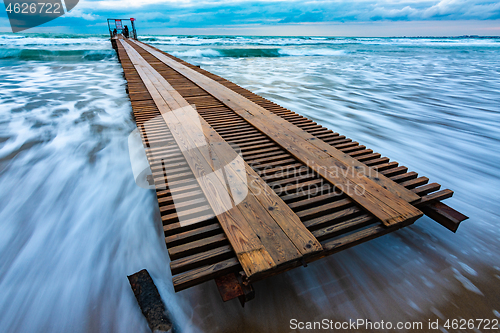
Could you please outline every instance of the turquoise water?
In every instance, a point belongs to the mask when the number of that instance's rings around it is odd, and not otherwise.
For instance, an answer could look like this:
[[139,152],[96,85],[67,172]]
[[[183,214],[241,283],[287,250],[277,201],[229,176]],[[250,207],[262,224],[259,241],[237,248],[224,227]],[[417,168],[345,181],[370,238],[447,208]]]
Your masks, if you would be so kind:
[[236,301],[222,303],[213,282],[174,294],[154,194],[135,185],[128,157],[127,137],[135,127],[121,69],[106,35],[4,34],[0,36],[0,248],[0,326],[4,332],[147,332],[147,327],[125,277],[145,267],[150,271],[180,330],[187,332],[289,332],[289,319],[308,321],[326,318],[341,321],[361,318],[373,321],[422,321],[461,318],[500,318],[500,258],[499,239],[500,159],[498,146],[500,141],[500,38],[348,38],[192,36],[140,36],[142,40],[226,78],[342,134],[455,191],[455,196],[446,202],[470,217],[455,235],[426,217],[411,227],[256,284],[256,298],[242,309]]

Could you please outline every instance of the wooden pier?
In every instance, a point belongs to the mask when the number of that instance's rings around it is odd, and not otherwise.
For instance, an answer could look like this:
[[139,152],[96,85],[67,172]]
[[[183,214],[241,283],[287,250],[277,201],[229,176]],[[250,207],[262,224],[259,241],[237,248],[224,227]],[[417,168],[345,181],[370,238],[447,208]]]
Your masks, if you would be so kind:
[[257,95],[235,84],[141,42],[117,36],[111,39],[122,65],[135,118],[150,164],[161,214],[175,290],[179,291],[215,279],[224,300],[251,294],[248,287],[251,283],[305,264],[409,225],[425,214],[454,232],[467,217],[440,202],[452,196],[453,192],[440,186],[356,142]]

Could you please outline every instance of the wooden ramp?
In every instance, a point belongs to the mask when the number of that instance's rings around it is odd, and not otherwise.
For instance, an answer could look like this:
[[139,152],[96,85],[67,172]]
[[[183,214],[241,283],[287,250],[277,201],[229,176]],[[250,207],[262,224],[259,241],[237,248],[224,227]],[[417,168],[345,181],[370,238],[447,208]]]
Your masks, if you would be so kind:
[[117,37],[113,42],[122,64],[136,121],[141,134],[153,175],[170,258],[174,287],[178,291],[212,279],[220,279],[228,274],[241,272],[245,284],[285,271],[411,224],[425,213],[454,232],[466,217],[440,202],[454,194],[449,190],[440,190],[440,185],[416,174],[363,146],[219,77],[138,41]]

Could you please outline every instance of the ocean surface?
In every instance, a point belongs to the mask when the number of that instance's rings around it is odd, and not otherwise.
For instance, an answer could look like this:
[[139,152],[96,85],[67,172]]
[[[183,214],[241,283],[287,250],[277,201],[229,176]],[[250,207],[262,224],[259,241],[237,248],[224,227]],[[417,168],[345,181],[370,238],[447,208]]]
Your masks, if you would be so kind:
[[237,300],[223,304],[213,281],[178,293],[173,293],[167,255],[154,193],[135,185],[129,160],[127,138],[135,127],[120,65],[106,35],[0,34],[0,332],[148,332],[147,324],[138,307],[126,276],[148,268],[180,332],[290,332],[290,320],[306,321],[366,319],[375,322],[427,322],[439,320],[441,332],[456,332],[443,326],[447,319],[500,319],[500,38],[352,38],[193,36],[140,36],[141,40],[221,76],[344,135],[455,191],[454,197],[445,202],[470,217],[455,234],[426,217],[407,228],[308,265],[255,284],[256,298],[242,309]]

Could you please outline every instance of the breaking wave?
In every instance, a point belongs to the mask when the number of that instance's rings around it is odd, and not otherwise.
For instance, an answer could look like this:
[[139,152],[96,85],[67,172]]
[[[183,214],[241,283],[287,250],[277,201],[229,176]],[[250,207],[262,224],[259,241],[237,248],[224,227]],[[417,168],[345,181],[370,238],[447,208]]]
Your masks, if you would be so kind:
[[28,61],[49,61],[68,62],[91,61],[98,61],[111,58],[116,57],[115,51],[111,49],[105,50],[57,50],[57,51],[38,49],[19,49],[0,49],[0,59],[12,59]]
[[181,46],[274,46],[278,47],[295,46],[313,46],[322,47],[346,45],[399,45],[404,46],[415,45],[420,46],[425,45],[460,46],[500,46],[500,38],[489,37],[485,38],[443,37],[413,38],[384,38],[380,37],[376,38],[346,37],[271,37],[249,36],[139,36],[139,39],[150,44],[160,45]]
[[340,56],[346,54],[346,50],[338,50],[325,48],[317,49],[312,48],[298,49],[265,48],[244,48],[222,49],[215,49],[208,48],[204,49],[200,49],[168,52],[177,57],[222,57],[241,58],[264,57],[277,57],[300,56]]
[[112,48],[108,37],[100,35],[80,35],[58,34],[26,34],[24,35],[4,34],[0,36],[0,60],[42,61],[72,62],[87,61],[99,61],[116,57],[116,54]]

